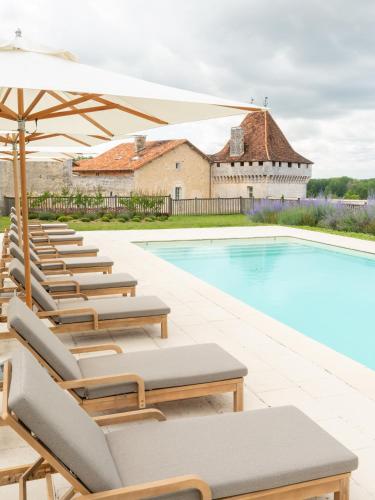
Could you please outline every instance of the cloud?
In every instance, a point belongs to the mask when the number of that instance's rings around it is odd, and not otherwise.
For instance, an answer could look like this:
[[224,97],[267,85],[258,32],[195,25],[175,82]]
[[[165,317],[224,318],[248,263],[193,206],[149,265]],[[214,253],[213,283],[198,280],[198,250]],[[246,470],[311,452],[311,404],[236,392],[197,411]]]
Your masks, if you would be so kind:
[[[375,3],[371,0],[363,0],[359,3],[348,0],[312,1],[298,0],[192,0],[185,2],[174,0],[105,0],[65,0],[62,4],[45,0],[30,0],[26,2],[3,2],[0,8],[0,38],[8,39],[19,25],[27,37],[48,45],[67,48],[78,55],[81,61],[165,84],[247,101],[253,98],[260,105],[268,95],[273,114],[295,149],[315,162],[314,176],[348,175],[359,177],[375,176],[374,139],[375,105],[373,81],[375,69],[373,20],[375,16]],[[238,118],[228,119],[155,130],[149,134],[156,137],[186,136],[207,152],[213,152],[221,147],[228,137],[230,126],[239,122]]]

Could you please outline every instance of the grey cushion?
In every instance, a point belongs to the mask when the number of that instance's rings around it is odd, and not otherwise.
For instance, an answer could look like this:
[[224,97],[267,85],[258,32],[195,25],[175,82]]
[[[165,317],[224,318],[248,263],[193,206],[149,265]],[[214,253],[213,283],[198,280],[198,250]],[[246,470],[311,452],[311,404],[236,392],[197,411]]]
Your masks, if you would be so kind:
[[[114,274],[101,274],[93,275],[89,274],[83,275],[75,275],[74,277],[64,276],[50,276],[46,279],[53,280],[63,281],[72,280],[77,281],[80,285],[81,291],[84,291],[100,289],[105,289],[117,287],[129,287],[138,285],[136,279],[126,273],[118,273]],[[74,291],[76,286],[68,284],[62,284],[60,285],[51,285],[47,288],[54,293],[61,292]]]
[[72,253],[76,254],[92,252],[98,252],[99,248],[93,245],[78,246],[74,245],[66,245],[64,246],[57,246],[55,247],[58,252],[62,255]]
[[[219,346],[211,343],[197,345],[185,346],[162,349],[92,357],[78,360],[79,367],[84,378],[125,373],[137,373],[144,379],[146,389],[149,390],[219,381],[247,376],[247,367],[233,357]],[[134,384],[121,384],[87,388],[88,399],[132,392],[136,389]]]
[[[24,265],[24,256],[23,252],[18,246],[13,243],[11,243],[9,247],[9,252],[11,256],[17,259],[18,259],[18,261]],[[33,261],[34,260],[30,260],[30,266],[32,275],[39,281],[44,281],[48,278],[47,277],[38,267]]]
[[81,379],[81,372],[76,359],[62,343],[55,334],[51,332],[41,319],[18,298],[14,297],[9,303],[7,308],[8,322],[9,327],[14,329],[64,380]]
[[60,388],[37,362],[29,352],[22,348],[14,354],[12,361],[12,379],[9,397],[9,407],[17,416],[36,436],[49,449],[93,492],[121,487],[121,482],[103,432],[85,411],[78,405],[74,399]]
[[[57,260],[64,260],[67,269],[72,269],[82,267],[89,267],[95,269],[95,267],[100,267],[111,266],[115,263],[111,258],[103,256],[98,257],[82,257],[62,258],[58,257]],[[41,262],[40,266],[42,270],[47,270],[60,269],[63,267],[61,263],[45,263]]]
[[48,240],[53,243],[57,243],[57,244],[63,241],[82,241],[83,237],[79,235],[75,234],[73,235],[68,235],[64,236],[60,235],[56,235],[40,236],[34,236],[31,238],[34,243],[41,243],[48,242]]
[[[56,310],[57,307],[55,302],[49,294],[43,287],[35,278],[32,274],[31,277],[31,288],[33,300],[37,302],[43,310],[48,311]],[[9,274],[14,278],[16,282],[20,284],[24,287],[25,285],[25,270],[23,264],[16,259],[13,259],[9,265]]]
[[[141,297],[119,297],[109,298],[91,299],[84,301],[80,300],[74,301],[69,301],[69,309],[92,308],[96,310],[98,314],[99,320],[111,320],[138,317],[143,317],[164,315],[170,313],[170,308],[157,297],[151,296],[143,296]],[[92,315],[83,314],[74,316],[66,316],[59,318],[60,323],[65,324],[69,324],[79,322],[92,322]]]
[[[162,422],[150,421],[128,425],[122,430],[115,430],[107,434],[107,441],[123,483],[129,485],[187,474],[196,474],[208,483],[215,499],[228,496],[233,496],[288,485],[352,471],[357,467],[357,457],[343,446],[294,406],[257,410],[248,412],[179,419]],[[198,495],[180,494],[172,496],[179,500],[196,499]]]

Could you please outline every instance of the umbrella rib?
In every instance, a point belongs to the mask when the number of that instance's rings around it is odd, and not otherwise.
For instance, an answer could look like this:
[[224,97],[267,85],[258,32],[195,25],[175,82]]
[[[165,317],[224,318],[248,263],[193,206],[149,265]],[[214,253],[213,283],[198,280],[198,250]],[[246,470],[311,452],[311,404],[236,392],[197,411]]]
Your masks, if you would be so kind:
[[63,137],[65,137],[72,140],[73,141],[77,142],[79,144],[86,146],[90,146],[90,144],[76,138],[67,134],[59,134]]
[[45,90],[42,90],[38,92],[38,93],[25,112],[25,119],[27,119],[32,110],[33,110],[38,103],[46,92]]
[[58,105],[50,107],[28,116],[28,120],[32,120],[37,119],[49,117],[50,114],[54,113],[63,109],[71,107],[73,105],[82,103],[90,100],[98,94],[84,94],[77,98],[67,102],[58,104]]
[[122,105],[117,103],[112,103],[111,101],[99,96],[95,97],[93,97],[92,100],[105,104],[110,105],[114,104],[116,108],[117,109],[121,111],[129,113],[141,118],[163,125],[168,125],[169,123],[156,117],[136,110]]
[[[113,137],[114,135],[111,131],[107,129],[98,122],[89,116],[87,116],[84,112],[80,115],[86,120],[110,137]],[[63,103],[70,103],[54,91],[49,91],[48,93],[56,99]],[[70,104],[69,107],[74,110],[77,109],[75,106]]]
[[4,104],[5,104],[6,101],[12,89],[11,88],[7,88],[7,89],[4,94],[3,98],[1,99],[1,103]]
[[18,120],[18,115],[11,109],[4,104],[0,102],[0,111],[3,111],[3,114],[6,115],[10,116],[12,120],[13,119]]
[[116,109],[116,105],[114,104],[112,105],[94,106],[92,107],[79,109],[79,108],[67,111],[63,111],[55,112],[51,114],[44,114],[40,116],[36,116],[37,114],[28,116],[28,120],[41,119],[47,119],[63,117],[63,116],[80,115],[87,113],[98,112],[112,109]]

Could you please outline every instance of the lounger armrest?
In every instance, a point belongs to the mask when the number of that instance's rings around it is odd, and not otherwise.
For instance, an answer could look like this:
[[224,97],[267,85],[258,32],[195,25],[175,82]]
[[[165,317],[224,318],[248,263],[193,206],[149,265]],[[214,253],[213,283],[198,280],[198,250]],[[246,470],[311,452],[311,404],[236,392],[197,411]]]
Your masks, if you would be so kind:
[[79,379],[67,381],[57,382],[62,388],[67,390],[72,389],[83,388],[91,386],[106,385],[111,385],[120,383],[125,382],[132,382],[137,384],[138,388],[137,394],[138,396],[138,404],[139,408],[145,408],[145,386],[143,378],[136,374],[132,373],[125,373],[117,375],[102,376]]
[[29,230],[29,234],[30,232],[31,236],[37,236],[42,235],[44,236],[46,234],[44,230],[39,228],[40,229],[33,230],[29,228],[28,228]]
[[[52,254],[57,256],[61,256],[60,255],[56,248],[48,246],[49,247],[36,247],[37,249],[36,253],[37,253],[39,258],[44,261],[44,260],[49,258],[51,253]],[[40,250],[47,250],[49,251],[48,254],[40,254]]]
[[99,321],[97,311],[91,308],[82,308],[78,309],[62,309],[50,311],[40,311],[36,314],[41,318],[45,318],[59,316],[67,316],[86,314],[91,314],[93,317],[93,326],[96,331],[99,327]]
[[64,260],[58,259],[42,259],[36,262],[37,265],[52,264],[62,264],[63,271],[64,270],[66,270],[66,263]]
[[198,491],[202,500],[212,500],[212,495],[209,485],[197,475],[184,475],[161,480],[117,489],[113,490],[109,490],[97,493],[79,495],[75,500],[134,500],[143,499],[190,490],[194,490]]
[[93,420],[100,426],[114,425],[142,420],[151,419],[155,419],[159,421],[165,421],[166,417],[164,413],[157,409],[144,409],[142,410],[131,411],[109,415],[105,415],[94,417],[93,416]]
[[70,351],[73,354],[77,354],[93,352],[110,351],[114,350],[113,351],[117,353],[122,353],[123,351],[121,347],[119,345],[115,344],[100,344],[96,345],[88,346],[77,347],[71,348]]
[[46,280],[48,281],[43,281],[39,283],[43,286],[56,285],[74,285],[75,287],[75,293],[80,293],[81,291],[79,282],[75,280]]
[[74,274],[72,271],[64,269],[57,269],[55,270],[43,270],[44,274],[47,275],[65,275],[74,276]]

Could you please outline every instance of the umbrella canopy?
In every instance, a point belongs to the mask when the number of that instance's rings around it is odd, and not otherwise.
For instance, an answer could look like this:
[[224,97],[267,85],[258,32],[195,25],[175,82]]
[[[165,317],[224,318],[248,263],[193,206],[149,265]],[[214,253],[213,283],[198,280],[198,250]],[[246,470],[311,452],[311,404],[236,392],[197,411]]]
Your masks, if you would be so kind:
[[158,126],[228,116],[259,109],[253,105],[157,84],[79,63],[73,55],[65,51],[58,51],[36,46],[17,35],[14,41],[0,46],[0,65],[1,69],[0,90],[0,130],[13,130],[18,113],[17,89],[24,89],[24,115],[27,133],[33,132],[77,134],[90,136],[106,140]]
[[15,40],[0,46],[0,131],[8,131],[0,138],[5,144],[7,135],[18,133],[23,224],[23,243],[25,267],[25,282],[26,302],[31,308],[31,291],[26,180],[26,141],[31,142],[35,139],[75,137],[85,135],[88,141],[106,141],[139,131],[159,126],[229,116],[260,109],[255,106],[157,84],[78,63],[76,57],[68,51],[52,49],[35,45],[22,38],[18,29]]

